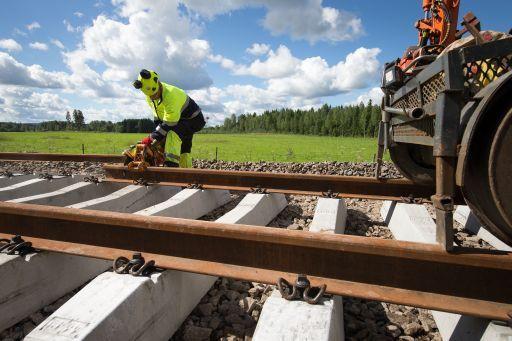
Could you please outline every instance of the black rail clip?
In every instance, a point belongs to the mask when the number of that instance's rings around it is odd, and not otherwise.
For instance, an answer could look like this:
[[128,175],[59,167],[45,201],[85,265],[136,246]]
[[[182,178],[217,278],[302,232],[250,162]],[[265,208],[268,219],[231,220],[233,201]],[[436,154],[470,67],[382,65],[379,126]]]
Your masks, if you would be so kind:
[[268,193],[267,189],[262,187],[259,185],[254,188],[252,188],[250,189],[250,193],[259,194],[268,194]]
[[415,198],[411,193],[409,196],[405,197],[401,197],[401,201],[406,204],[421,204],[423,203],[423,199],[421,198]]
[[322,197],[327,198],[338,198],[339,194],[340,193],[333,192],[333,191],[329,189],[327,192],[323,192],[322,195]]
[[101,183],[100,182],[99,178],[95,176],[87,176],[83,178],[84,182],[89,182],[97,184]]
[[149,187],[152,184],[149,181],[141,177],[142,178],[135,179],[133,180],[133,184],[136,185]]
[[13,173],[7,170],[0,172],[0,176],[3,176],[8,178],[12,178],[14,176]]
[[53,180],[54,176],[52,174],[48,173],[42,173],[37,176],[41,179],[50,180],[48,181]]
[[196,189],[203,190],[203,185],[198,183],[193,183],[188,185],[187,185],[186,189]]
[[293,300],[302,299],[306,302],[310,304],[317,304],[323,296],[325,294],[326,286],[325,284],[319,287],[312,287],[309,280],[306,275],[299,274],[296,281],[294,285],[290,284],[287,280],[283,278],[279,278],[277,284],[279,290],[283,298],[287,300]]
[[0,239],[0,253],[11,255],[16,255],[23,256],[27,254],[35,252],[35,250],[32,246],[32,243],[25,241],[20,235],[16,235],[10,239]]
[[154,259],[147,262],[145,260],[141,253],[134,253],[131,260],[125,257],[119,257],[114,260],[113,265],[113,269],[115,273],[122,274],[130,274],[133,276],[149,276],[153,273],[157,271]]

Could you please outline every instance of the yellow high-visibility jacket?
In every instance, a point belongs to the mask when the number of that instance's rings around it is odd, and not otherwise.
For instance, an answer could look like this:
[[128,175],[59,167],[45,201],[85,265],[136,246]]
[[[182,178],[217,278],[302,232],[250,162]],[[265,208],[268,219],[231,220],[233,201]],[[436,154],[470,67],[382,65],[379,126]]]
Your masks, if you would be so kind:
[[169,130],[171,130],[173,126],[177,125],[180,119],[191,119],[197,116],[202,111],[199,107],[192,98],[191,98],[181,89],[175,86],[162,82],[162,94],[161,99],[154,101],[149,97],[145,97],[148,104],[152,109],[155,123],[157,126],[154,132],[151,134],[152,138],[159,140],[166,136]]

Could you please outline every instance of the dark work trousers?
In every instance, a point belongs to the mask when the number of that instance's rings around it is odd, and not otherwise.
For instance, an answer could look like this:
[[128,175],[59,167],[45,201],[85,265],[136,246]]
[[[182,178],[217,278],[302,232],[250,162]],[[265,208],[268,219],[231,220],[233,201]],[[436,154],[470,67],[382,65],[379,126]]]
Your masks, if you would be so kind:
[[181,153],[191,153],[193,134],[201,130],[205,126],[206,122],[201,111],[197,116],[191,119],[180,119],[176,125],[170,128],[180,137],[182,141],[181,148]]

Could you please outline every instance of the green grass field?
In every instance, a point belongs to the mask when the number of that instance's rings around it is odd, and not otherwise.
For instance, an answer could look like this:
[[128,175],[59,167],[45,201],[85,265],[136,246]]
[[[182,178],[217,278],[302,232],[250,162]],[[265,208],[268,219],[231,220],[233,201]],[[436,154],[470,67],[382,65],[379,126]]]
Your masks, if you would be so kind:
[[[351,138],[269,134],[195,134],[192,153],[194,158],[209,159],[215,159],[216,147],[218,151],[218,159],[232,161],[256,161],[260,160],[286,162],[328,161],[372,161],[376,152],[376,139],[368,138]],[[142,138],[145,134],[119,134],[84,132],[36,132],[10,133],[0,132],[0,152],[82,153],[82,143],[85,147],[85,153],[96,154],[119,154],[127,147]]]

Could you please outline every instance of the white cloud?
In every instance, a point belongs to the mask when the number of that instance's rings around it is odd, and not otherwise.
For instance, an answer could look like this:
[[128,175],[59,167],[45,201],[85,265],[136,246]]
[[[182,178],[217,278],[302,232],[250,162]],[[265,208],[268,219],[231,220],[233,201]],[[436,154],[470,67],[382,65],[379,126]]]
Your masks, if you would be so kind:
[[14,28],[13,32],[15,35],[26,36],[27,36],[27,33],[17,28]]
[[278,47],[277,52],[271,51],[268,52],[267,60],[263,61],[258,59],[250,64],[249,66],[236,66],[233,70],[234,74],[239,75],[251,75],[256,77],[268,79],[284,77],[293,74],[300,63],[299,59],[294,57],[286,46],[282,45]]
[[223,67],[223,68],[231,70],[235,70],[235,69],[240,66],[238,65],[232,60],[228,58],[223,57],[222,55],[210,55],[209,58],[210,61],[216,63],[217,63]]
[[208,87],[210,88],[189,91],[189,95],[198,103],[200,103],[201,108],[204,112],[217,113],[221,113],[225,111],[225,107],[222,101],[224,94],[223,90],[219,88],[215,87]]
[[74,15],[79,18],[83,17],[84,14],[81,12],[77,11],[73,13],[75,14]]
[[33,49],[44,51],[47,51],[48,49],[48,45],[44,43],[38,42],[34,42],[29,44],[29,46]]
[[266,54],[270,49],[270,47],[268,44],[264,44],[254,43],[251,47],[246,49],[246,52],[252,55],[258,56]]
[[[78,49],[65,54],[65,60],[72,71],[75,79],[84,82],[92,89],[102,87],[102,76],[110,76],[108,83],[115,81],[122,81],[124,89],[130,81],[136,78],[139,70],[143,68],[152,69],[158,72],[163,80],[177,85],[185,89],[196,89],[211,85],[212,81],[204,67],[210,53],[210,46],[206,40],[198,39],[200,29],[187,17],[179,10],[177,0],[169,1],[161,0],[140,2],[120,0],[113,0],[119,19],[110,18],[104,15],[99,15],[93,22],[91,26],[84,29],[81,43]],[[88,66],[89,63],[102,64],[106,69],[101,76]],[[96,93],[100,94],[105,92],[95,89]],[[108,95],[114,95],[111,90]],[[167,20],[161,20],[164,16]]]
[[0,49],[2,49],[6,50],[10,52],[15,52],[20,51],[22,50],[22,46],[19,43],[12,39],[4,39],[0,40]]
[[282,44],[276,51],[270,50],[267,55],[267,59],[263,60],[258,59],[248,65],[240,65],[227,58],[217,55],[209,58],[213,61],[230,70],[236,75],[250,75],[255,77],[267,79],[268,89],[274,93],[284,96],[299,96],[305,98],[311,98],[341,94],[351,90],[364,88],[377,79],[380,68],[380,62],[376,59],[381,50],[377,48],[370,49],[362,47],[347,55],[345,59],[332,66],[319,56],[312,57],[301,60],[293,56],[290,50]]
[[275,35],[287,34],[294,39],[302,39],[314,43],[318,41],[331,41],[335,42],[355,39],[364,33],[361,19],[351,13],[330,7],[324,7],[321,0],[233,0],[227,1],[181,0],[188,8],[210,19],[217,15],[248,7],[264,7],[267,11],[266,15],[262,22],[263,26]]
[[69,110],[69,102],[55,93],[35,91],[34,90],[22,87],[2,86],[0,89],[0,97],[4,99],[4,103],[0,103],[0,115],[4,121],[31,122],[36,122],[44,120],[64,120],[66,110]]
[[52,39],[51,42],[53,44],[59,48],[60,49],[65,49],[65,47],[61,41],[57,39]]
[[30,31],[41,28],[41,25],[37,22],[33,22],[29,24],[25,27]]
[[270,90],[284,95],[301,96],[306,98],[310,98],[340,94],[352,90],[366,87],[377,79],[380,66],[377,56],[380,52],[380,49],[376,48],[369,49],[362,47],[348,55],[344,61],[340,61],[335,65],[329,66],[325,60],[320,57],[313,57],[302,60],[295,73],[288,77],[276,79],[271,79],[267,82]]
[[66,27],[66,30],[69,32],[73,33],[78,32],[80,32],[85,28],[81,26],[76,26],[76,27],[71,24],[68,20],[64,19],[63,22],[63,23]]
[[69,86],[68,79],[69,75],[62,72],[51,72],[44,70],[41,66],[36,64],[28,66],[21,63],[16,60],[7,53],[0,52],[0,84],[18,85],[20,86],[46,88],[65,88]]
[[358,104],[362,102],[362,103],[367,104],[370,99],[374,105],[380,105],[383,95],[383,93],[380,87],[374,87],[370,89],[370,90],[363,94],[357,97],[356,101],[350,104]]
[[191,91],[189,95],[197,101],[200,105],[204,113],[209,119],[208,124],[213,125],[220,124],[227,117],[233,114],[237,115],[245,113],[260,113],[264,111],[279,108],[308,109],[321,106],[324,102],[319,98],[310,99],[290,96],[284,96],[273,92],[265,88],[260,88],[252,85],[232,84],[223,89],[212,87],[205,89]]

